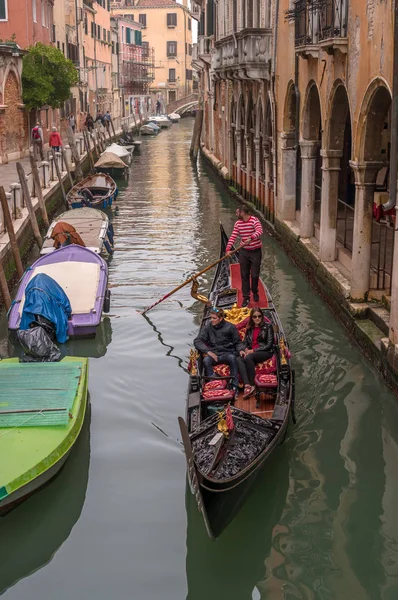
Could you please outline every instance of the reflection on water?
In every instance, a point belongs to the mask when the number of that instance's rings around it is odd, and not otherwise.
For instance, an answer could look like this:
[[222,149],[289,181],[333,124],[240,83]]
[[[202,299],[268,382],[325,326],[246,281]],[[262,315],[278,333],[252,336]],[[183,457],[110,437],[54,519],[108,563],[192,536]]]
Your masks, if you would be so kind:
[[[219,540],[211,544],[190,493],[186,493],[185,463],[176,416],[185,414],[188,354],[200,322],[202,306],[191,297],[187,286],[143,317],[139,312],[219,256],[219,220],[229,232],[234,222],[235,204],[212,173],[200,162],[197,170],[188,159],[192,120],[184,120],[153,139],[143,140],[141,155],[134,156],[129,183],[121,185],[118,214],[113,215],[116,249],[108,267],[112,294],[111,311],[94,340],[77,340],[64,346],[75,355],[90,356],[89,384],[92,406],[90,474],[83,510],[78,520],[88,480],[80,479],[76,467],[88,470],[82,446],[74,453],[58,479],[0,522],[1,549],[10,549],[7,567],[0,560],[0,588],[8,600],[68,600],[72,597],[87,600],[155,600],[221,600],[319,600],[396,600],[398,596],[398,483],[398,403],[305,280],[270,237],[265,239],[262,274],[271,290],[289,339],[297,381],[297,425],[290,427],[286,443],[276,450],[244,508]],[[2,318],[0,356],[7,356],[10,350]],[[210,288],[211,271],[201,278],[204,294]]]
[[0,537],[2,548],[0,566],[0,594],[19,580],[29,575],[49,562],[71,533],[74,526],[81,514],[87,489],[90,451],[90,408],[89,406],[81,433],[75,446],[60,473],[52,482],[17,507],[6,516],[0,519]]

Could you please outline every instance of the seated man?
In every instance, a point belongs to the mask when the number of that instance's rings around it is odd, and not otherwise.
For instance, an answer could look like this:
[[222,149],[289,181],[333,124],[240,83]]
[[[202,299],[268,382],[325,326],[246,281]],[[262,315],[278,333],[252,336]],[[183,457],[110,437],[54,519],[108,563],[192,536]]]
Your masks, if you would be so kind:
[[210,312],[210,321],[201,333],[194,341],[194,345],[197,350],[205,354],[204,363],[206,376],[211,377],[215,376],[213,368],[215,364],[229,364],[236,400],[238,393],[238,370],[237,357],[240,351],[244,349],[245,345],[241,341],[238,331],[234,325],[226,321],[223,309],[212,308]]

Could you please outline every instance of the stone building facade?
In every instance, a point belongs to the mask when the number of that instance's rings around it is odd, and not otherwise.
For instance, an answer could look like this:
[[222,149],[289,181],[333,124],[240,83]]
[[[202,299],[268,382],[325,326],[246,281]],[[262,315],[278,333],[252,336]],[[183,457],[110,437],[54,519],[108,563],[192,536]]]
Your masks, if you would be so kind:
[[393,88],[394,22],[394,1],[358,0],[229,0],[195,0],[195,8],[200,16],[198,45],[194,50],[194,64],[200,75],[201,100],[205,112],[202,139],[204,150],[223,175],[247,199],[258,205],[268,218],[284,225],[286,233],[305,243],[319,262],[332,266],[338,280],[346,282],[347,295],[353,300],[391,298],[390,339],[396,344],[395,333],[398,329],[398,291],[394,292],[393,254],[396,189],[396,173],[390,164],[391,148],[395,142],[391,113]]
[[179,3],[174,0],[114,0],[112,6],[114,14],[129,17],[138,22],[142,25],[142,36],[144,47],[153,48],[155,61],[154,78],[150,88],[154,98],[159,98],[164,105],[189,95],[192,91],[193,87],[192,56],[192,15],[187,5],[187,0]]

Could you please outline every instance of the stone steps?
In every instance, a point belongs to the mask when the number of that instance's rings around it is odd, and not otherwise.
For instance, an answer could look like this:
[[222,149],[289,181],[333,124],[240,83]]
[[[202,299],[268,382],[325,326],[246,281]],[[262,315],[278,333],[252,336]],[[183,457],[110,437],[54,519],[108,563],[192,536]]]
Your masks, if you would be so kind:
[[383,304],[378,304],[369,306],[368,315],[369,319],[382,331],[384,335],[388,337],[389,333],[389,329],[390,313]]

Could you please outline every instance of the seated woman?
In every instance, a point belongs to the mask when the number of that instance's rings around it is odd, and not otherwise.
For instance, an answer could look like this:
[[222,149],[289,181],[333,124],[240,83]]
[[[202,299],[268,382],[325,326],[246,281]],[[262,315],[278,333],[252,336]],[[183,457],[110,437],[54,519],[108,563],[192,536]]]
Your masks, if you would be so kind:
[[240,375],[244,385],[244,393],[243,398],[247,400],[255,391],[254,381],[255,379],[255,370],[256,364],[268,360],[273,356],[274,350],[274,334],[272,324],[267,322],[261,309],[255,306],[251,311],[244,341],[245,349],[240,351],[240,358],[238,358],[238,366]]

